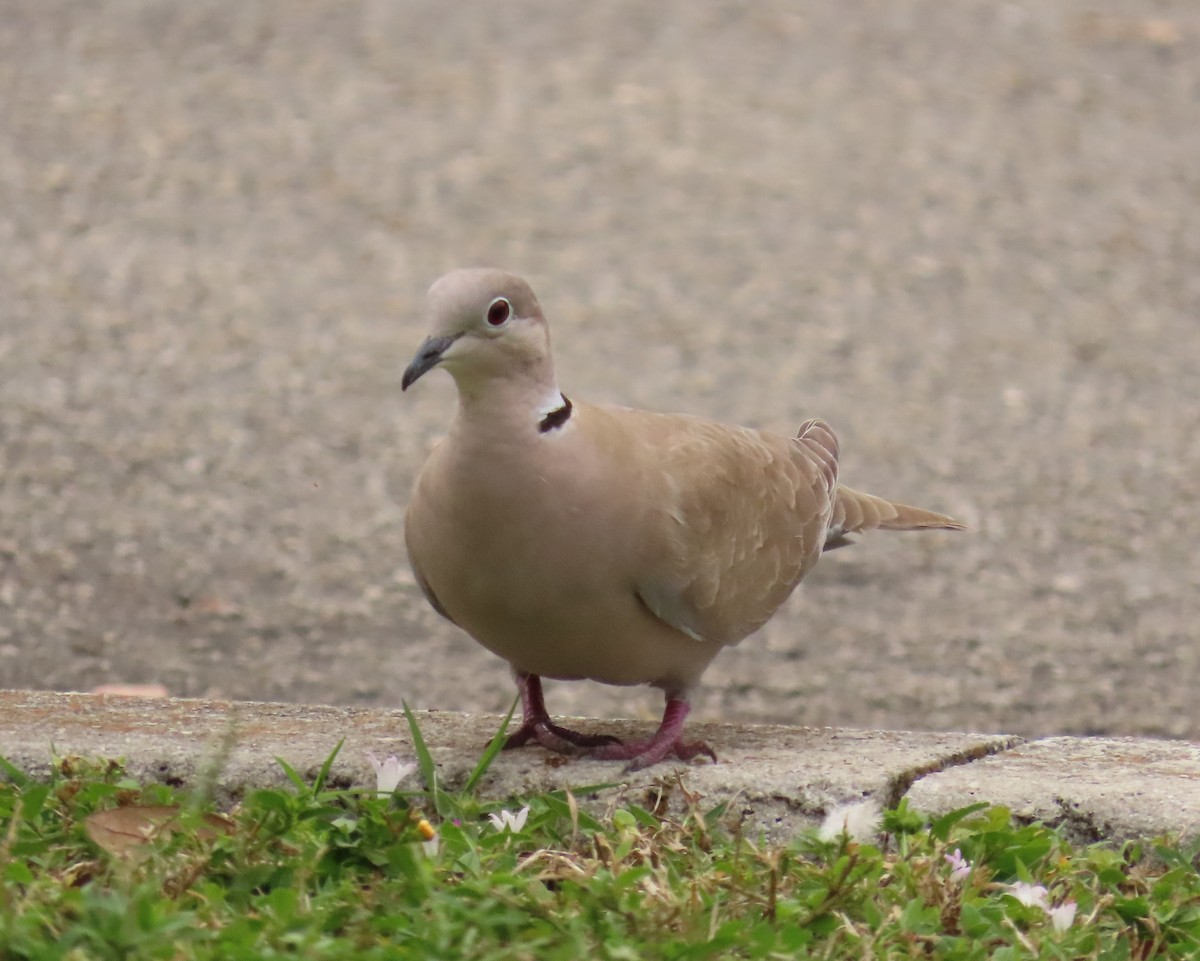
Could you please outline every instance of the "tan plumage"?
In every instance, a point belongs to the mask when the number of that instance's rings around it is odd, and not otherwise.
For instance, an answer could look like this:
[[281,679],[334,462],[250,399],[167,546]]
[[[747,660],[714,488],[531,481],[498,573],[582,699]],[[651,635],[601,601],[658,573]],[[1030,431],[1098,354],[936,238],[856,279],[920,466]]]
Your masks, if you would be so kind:
[[[568,401],[557,388],[544,317],[525,281],[499,270],[453,271],[430,288],[431,334],[404,375],[404,388],[437,364],[446,367],[459,385],[459,408],[447,439],[435,449],[418,477],[407,515],[406,539],[416,578],[435,608],[513,666],[521,689],[526,719],[509,744],[535,740],[554,749],[575,748],[645,766],[671,753],[686,758],[712,750],[680,739],[688,692],[720,649],[746,637],[769,619],[827,548],[841,545],[849,534],[875,529],[959,528],[952,519],[838,486],[838,443],[827,425],[813,419],[792,438],[689,417]],[[539,676],[659,686],[669,698],[663,726],[650,742],[623,745],[561,729],[550,722],[541,699]]]

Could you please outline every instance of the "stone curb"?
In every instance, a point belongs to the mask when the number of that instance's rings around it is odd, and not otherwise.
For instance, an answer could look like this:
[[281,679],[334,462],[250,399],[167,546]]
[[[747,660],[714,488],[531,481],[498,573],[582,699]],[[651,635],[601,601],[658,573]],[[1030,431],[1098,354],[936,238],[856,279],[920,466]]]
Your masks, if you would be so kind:
[[[480,786],[483,796],[499,799],[569,787],[593,808],[625,799],[647,804],[679,783],[709,806],[723,802],[740,815],[747,831],[781,841],[816,823],[834,806],[872,796],[887,807],[907,796],[916,808],[937,814],[979,801],[1005,804],[1023,817],[1063,826],[1076,841],[1119,840],[1168,833],[1194,835],[1200,822],[1200,745],[1138,739],[1053,738],[1029,743],[1007,735],[868,731],[697,723],[689,730],[713,744],[721,763],[666,764],[627,776],[616,763],[556,757],[536,747],[501,755]],[[340,740],[345,742],[330,771],[331,787],[369,786],[375,781],[366,753],[413,755],[408,726],[403,712],[266,703],[134,698],[50,692],[0,691],[0,755],[33,777],[48,777],[54,755],[123,758],[132,777],[191,787],[214,773],[217,800],[229,804],[251,789],[288,783],[276,758],[283,758],[305,778],[312,778]],[[500,721],[499,717],[417,711],[418,722],[446,787],[462,785]],[[646,735],[647,724],[574,719],[567,723],[626,736]]]

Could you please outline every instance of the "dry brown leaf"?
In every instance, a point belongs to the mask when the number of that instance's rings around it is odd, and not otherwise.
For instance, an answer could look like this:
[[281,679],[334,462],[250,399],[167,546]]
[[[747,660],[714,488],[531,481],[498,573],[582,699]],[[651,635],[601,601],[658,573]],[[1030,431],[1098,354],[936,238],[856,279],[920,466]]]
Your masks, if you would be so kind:
[[[144,806],[132,805],[93,813],[85,819],[85,830],[91,840],[108,853],[120,857],[142,858],[148,851],[148,846],[160,837],[169,836],[179,830],[179,806]],[[215,814],[204,814],[204,824],[196,834],[207,841],[217,835],[230,833],[232,825],[228,819]]]

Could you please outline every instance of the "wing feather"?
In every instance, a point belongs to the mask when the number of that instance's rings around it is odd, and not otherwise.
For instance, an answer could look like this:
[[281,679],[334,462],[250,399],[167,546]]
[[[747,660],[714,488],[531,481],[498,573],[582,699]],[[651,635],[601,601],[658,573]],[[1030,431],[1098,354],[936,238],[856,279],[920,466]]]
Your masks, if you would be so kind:
[[672,417],[670,428],[660,432],[658,452],[663,507],[649,518],[650,535],[643,565],[634,587],[640,600],[652,613],[694,639],[734,645],[767,621],[819,558],[830,516],[837,479],[837,442],[830,428],[820,421],[807,421],[795,439],[683,417]]
[[410,565],[417,583],[426,599],[438,614],[452,623],[457,624],[437,597],[421,569],[410,538],[411,518],[414,506],[421,503],[420,498],[414,495],[406,515],[405,536],[407,552],[409,556]]

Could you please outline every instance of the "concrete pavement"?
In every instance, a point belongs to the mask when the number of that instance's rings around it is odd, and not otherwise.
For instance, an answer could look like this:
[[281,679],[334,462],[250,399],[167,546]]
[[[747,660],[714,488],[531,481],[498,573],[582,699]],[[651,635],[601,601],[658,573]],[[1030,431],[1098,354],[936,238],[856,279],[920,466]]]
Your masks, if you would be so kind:
[[[505,754],[492,766],[480,790],[488,797],[504,798],[563,788],[576,789],[584,803],[602,807],[622,797],[644,804],[681,769],[684,786],[709,806],[728,801],[750,834],[780,841],[820,821],[829,808],[869,796],[890,807],[906,796],[916,808],[936,814],[981,801],[1006,804],[1020,817],[1061,825],[1070,837],[1083,843],[1174,833],[1194,835],[1200,822],[1200,745],[1145,739],[1054,738],[1031,742],[1000,734],[895,732],[700,723],[691,730],[712,743],[720,758],[719,764],[665,765],[625,777],[611,762],[559,759],[538,748]],[[190,786],[215,767],[217,797],[228,804],[251,788],[288,783],[276,757],[282,757],[305,777],[311,779],[341,739],[345,744],[331,767],[330,784],[341,788],[375,783],[366,753],[413,755],[408,726],[402,711],[187,699],[148,699],[51,692],[0,691],[0,754],[28,774],[47,776],[54,756],[121,757],[133,778]],[[461,785],[499,723],[499,717],[418,711],[418,721],[445,786]],[[647,731],[645,722],[577,720],[582,729],[602,728],[624,736]]]

